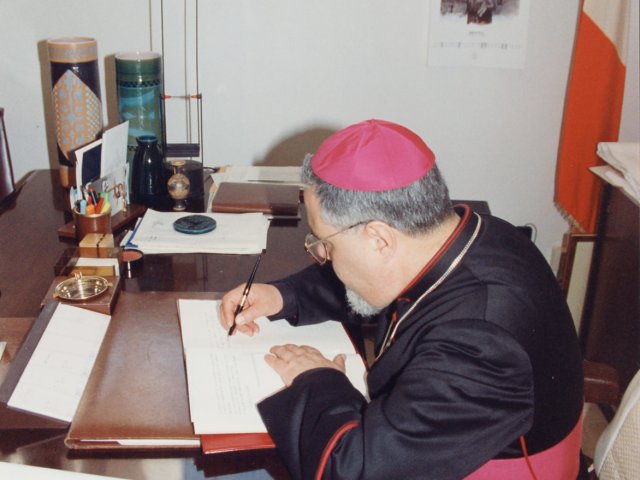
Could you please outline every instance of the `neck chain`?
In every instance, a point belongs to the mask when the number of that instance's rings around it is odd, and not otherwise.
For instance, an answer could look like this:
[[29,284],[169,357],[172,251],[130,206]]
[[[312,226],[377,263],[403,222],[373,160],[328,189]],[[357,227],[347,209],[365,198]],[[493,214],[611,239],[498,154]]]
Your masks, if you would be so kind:
[[403,321],[407,318],[424,298],[425,298],[441,284],[442,284],[451,273],[455,269],[467,252],[475,240],[479,232],[482,222],[481,218],[478,214],[474,212],[478,221],[473,233],[461,251],[454,259],[446,270],[411,306],[396,322],[390,322],[381,348],[379,354],[375,357],[374,362],[378,360],[382,355],[390,346],[394,339],[398,328]]

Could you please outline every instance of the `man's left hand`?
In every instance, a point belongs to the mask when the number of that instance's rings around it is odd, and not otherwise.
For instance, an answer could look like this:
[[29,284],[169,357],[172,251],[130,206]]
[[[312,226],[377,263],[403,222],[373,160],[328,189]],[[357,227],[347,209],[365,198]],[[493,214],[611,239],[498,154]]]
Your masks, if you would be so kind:
[[279,374],[286,386],[290,386],[294,379],[303,372],[317,368],[334,368],[344,373],[346,371],[345,364],[345,354],[339,354],[332,360],[327,359],[316,349],[306,345],[301,346],[290,344],[272,347],[269,354],[265,356],[266,362]]

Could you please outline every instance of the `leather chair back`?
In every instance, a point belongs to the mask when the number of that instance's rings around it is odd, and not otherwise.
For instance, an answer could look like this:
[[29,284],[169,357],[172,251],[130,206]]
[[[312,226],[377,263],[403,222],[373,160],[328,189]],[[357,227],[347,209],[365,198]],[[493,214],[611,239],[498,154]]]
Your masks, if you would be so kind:
[[15,184],[11,159],[6,132],[4,117],[4,108],[0,107],[0,203],[2,203],[6,197],[15,191]]

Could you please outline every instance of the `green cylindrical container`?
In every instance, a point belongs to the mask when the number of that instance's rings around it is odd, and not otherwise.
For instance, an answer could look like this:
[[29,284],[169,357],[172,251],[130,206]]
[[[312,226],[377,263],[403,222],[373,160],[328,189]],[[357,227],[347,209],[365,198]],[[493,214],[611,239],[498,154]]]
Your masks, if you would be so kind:
[[120,121],[129,121],[128,147],[128,159],[130,163],[137,147],[136,138],[151,135],[155,136],[161,149],[164,150],[164,123],[162,97],[163,89],[162,82],[161,55],[154,52],[129,52],[116,54],[115,59],[118,105]]

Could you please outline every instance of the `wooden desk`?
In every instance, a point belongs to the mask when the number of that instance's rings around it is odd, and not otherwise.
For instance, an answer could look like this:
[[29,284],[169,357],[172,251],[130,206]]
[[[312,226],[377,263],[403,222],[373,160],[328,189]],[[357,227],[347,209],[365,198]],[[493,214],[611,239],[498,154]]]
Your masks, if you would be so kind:
[[56,229],[71,219],[65,211],[63,203],[64,191],[59,184],[58,171],[40,170],[32,173],[23,183],[15,198],[7,205],[3,205],[0,215],[0,317],[36,317],[39,312],[41,300],[53,280],[53,266],[62,252],[73,244],[59,240]]
[[[65,210],[64,200],[65,192],[60,186],[57,171],[39,170],[32,173],[10,206],[0,211],[0,317],[35,317],[39,314],[40,303],[54,278],[53,267],[64,250],[75,245],[73,241],[59,237],[56,232],[59,227],[71,220],[71,213]],[[128,291],[214,291],[223,292],[245,281],[255,261],[255,255],[176,254],[172,255],[148,255],[144,257],[143,267],[136,278],[125,280],[124,289]],[[304,215],[301,220],[295,221],[278,220],[273,222],[268,235],[267,249],[255,282],[262,282],[283,277],[308,265],[311,261],[303,248],[304,238],[308,230]]]
[[30,328],[33,323],[33,318],[0,318],[0,341],[6,341],[7,345],[3,354],[0,359],[0,385],[4,380],[9,368],[10,364]]
[[[53,279],[53,267],[64,250],[75,244],[57,236],[56,229],[71,219],[64,206],[64,190],[59,186],[57,171],[35,171],[27,180],[13,202],[0,212],[0,335],[10,332],[11,338],[0,367],[0,374],[4,374],[9,361],[39,311],[41,302]],[[198,451],[107,452],[84,452],[67,450],[63,442],[66,432],[51,430],[9,430],[0,432],[0,461],[5,461],[133,479],[191,480],[245,472],[252,478],[288,479],[289,475],[274,451],[242,452],[204,456]],[[123,289],[127,291],[225,291],[245,281],[255,261],[255,255],[176,254],[172,255],[145,255],[142,268],[135,278],[125,279]],[[312,262],[303,249],[303,243],[308,227],[304,218],[299,221],[276,221],[269,229],[267,250],[256,278],[258,282],[273,280],[294,272]]]

